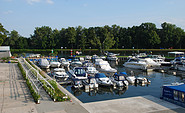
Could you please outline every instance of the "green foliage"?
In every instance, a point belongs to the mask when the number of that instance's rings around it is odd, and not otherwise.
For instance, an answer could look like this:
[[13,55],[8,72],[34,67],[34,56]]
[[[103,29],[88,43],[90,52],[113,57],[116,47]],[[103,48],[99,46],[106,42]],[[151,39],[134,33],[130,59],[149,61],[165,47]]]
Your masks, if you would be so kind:
[[[83,28],[82,26],[74,27],[63,28],[60,30],[54,29],[53,31],[49,26],[35,27],[34,34],[27,38],[19,35],[17,31],[13,30],[9,35],[0,23],[0,31],[4,31],[0,34],[0,41],[0,45],[10,45],[14,52],[35,52],[42,51],[51,52],[51,49],[60,49],[61,47],[71,49],[75,48],[84,50],[89,48],[93,49],[97,49],[101,51],[107,49],[120,49],[124,47],[124,49],[135,48],[139,49],[143,49],[170,48],[185,48],[185,34],[184,30],[172,24],[165,22],[161,24],[161,28],[157,29],[155,24],[147,22],[149,23],[142,23],[142,25],[125,28],[115,25],[110,26],[106,25],[102,27],[95,27]],[[28,50],[33,48],[33,51]],[[20,50],[14,50],[16,49],[22,49]]]

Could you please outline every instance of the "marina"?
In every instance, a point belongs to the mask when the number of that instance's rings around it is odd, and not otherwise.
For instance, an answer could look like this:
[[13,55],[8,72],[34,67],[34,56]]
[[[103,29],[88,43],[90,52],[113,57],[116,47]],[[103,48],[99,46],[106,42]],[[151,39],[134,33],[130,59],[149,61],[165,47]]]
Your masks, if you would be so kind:
[[[98,71],[105,73],[108,78],[104,81],[112,81],[110,78],[110,80],[107,79],[111,76],[115,73],[125,72],[126,73],[128,77],[133,76],[134,76],[133,82],[130,82],[128,86],[126,87],[119,87],[115,85],[117,83],[110,83],[110,87],[107,82],[106,84],[108,85],[102,85],[99,81],[98,83],[99,77],[97,80],[95,76],[95,78],[97,82],[99,85],[96,89],[92,88],[91,89],[89,85],[83,85],[88,83],[86,74],[80,73],[83,75],[79,75],[79,79],[76,75],[73,75],[75,72],[67,68],[65,68],[69,75],[70,76],[74,78],[65,82],[55,80],[82,102],[85,103],[100,101],[116,99],[133,97],[140,96],[150,95],[156,97],[156,98],[160,98],[162,92],[161,91],[161,87],[166,84],[169,84],[179,82],[179,83],[184,82],[184,78],[180,75],[180,73],[183,75],[184,72],[177,71],[175,70],[171,70],[171,66],[163,66],[159,68],[154,69],[151,71],[145,71],[131,68],[122,66],[122,62],[118,62],[114,61],[110,60],[112,61],[106,62],[110,64],[109,68],[110,67],[116,70],[112,73],[104,71]],[[96,62],[102,62],[101,59],[97,58],[96,58],[94,63],[97,70],[98,69],[96,66]],[[50,68],[49,70],[45,70],[45,72],[50,73],[52,72],[54,68]],[[82,64],[85,61],[81,61],[82,63],[76,66],[79,68],[78,66],[82,66]],[[149,81],[149,83],[144,83],[144,80],[145,78],[145,81]],[[71,69],[75,69],[74,64],[72,68],[71,66]],[[135,84],[136,78],[138,78],[136,83]],[[78,72],[82,72],[84,71],[80,71]],[[111,71],[111,69],[108,70]],[[126,76],[125,79],[126,81]]]

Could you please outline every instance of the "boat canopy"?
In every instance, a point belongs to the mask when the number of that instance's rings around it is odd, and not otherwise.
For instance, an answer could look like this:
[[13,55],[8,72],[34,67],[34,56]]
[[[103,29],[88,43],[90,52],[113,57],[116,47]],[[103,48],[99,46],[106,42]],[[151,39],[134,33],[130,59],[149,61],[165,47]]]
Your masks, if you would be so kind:
[[173,90],[174,90],[185,93],[185,84],[181,84],[183,85],[173,86],[163,86],[163,88],[167,88]]
[[95,73],[95,78],[106,78],[106,75],[103,73],[97,73],[96,75]]
[[168,52],[168,56],[171,55],[175,55],[175,57],[179,56],[183,56],[184,54],[184,52]]

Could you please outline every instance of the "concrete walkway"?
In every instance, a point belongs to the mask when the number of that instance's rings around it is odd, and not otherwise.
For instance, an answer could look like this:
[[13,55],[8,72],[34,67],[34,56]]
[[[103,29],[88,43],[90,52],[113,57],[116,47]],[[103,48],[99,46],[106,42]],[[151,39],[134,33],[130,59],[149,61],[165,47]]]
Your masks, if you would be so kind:
[[23,79],[18,67],[17,64],[14,64],[0,63],[0,107],[1,113],[89,113],[87,112],[94,113],[127,113],[149,113],[147,112],[154,113],[184,113],[185,109],[181,107],[162,100],[151,96],[147,96],[127,98],[96,102],[88,103],[82,103],[77,99],[74,96],[70,95],[73,101],[71,102],[53,102],[49,97],[42,100],[40,104],[35,104],[31,96],[24,80]]
[[23,80],[23,78],[17,65],[17,64],[0,63],[0,107],[1,113],[28,113],[30,112],[37,113],[35,106],[35,104],[33,100],[31,94],[30,96],[29,90],[25,82],[25,80]]

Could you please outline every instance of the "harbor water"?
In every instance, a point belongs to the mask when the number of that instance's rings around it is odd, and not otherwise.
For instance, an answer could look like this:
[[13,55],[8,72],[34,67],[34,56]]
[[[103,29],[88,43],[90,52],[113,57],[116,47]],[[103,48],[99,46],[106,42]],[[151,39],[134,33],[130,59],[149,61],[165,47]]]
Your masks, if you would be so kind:
[[133,97],[138,96],[151,95],[155,97],[160,98],[161,92],[161,87],[165,84],[170,84],[176,82],[183,82],[181,78],[177,76],[171,75],[164,73],[154,72],[144,72],[140,70],[137,70],[125,68],[124,67],[120,65],[116,65],[115,67],[118,71],[119,72],[128,72],[126,73],[130,74],[131,70],[135,76],[143,76],[150,80],[151,82],[150,84],[142,85],[144,86],[138,85],[129,85],[128,88],[123,88],[121,87],[117,88],[109,87],[105,87],[99,86],[98,90],[94,90],[87,92],[84,91],[84,89],[74,89],[70,86],[72,85],[62,85],[77,98],[84,103],[99,101],[115,99]]

